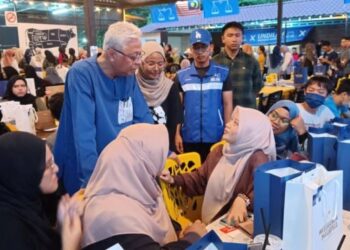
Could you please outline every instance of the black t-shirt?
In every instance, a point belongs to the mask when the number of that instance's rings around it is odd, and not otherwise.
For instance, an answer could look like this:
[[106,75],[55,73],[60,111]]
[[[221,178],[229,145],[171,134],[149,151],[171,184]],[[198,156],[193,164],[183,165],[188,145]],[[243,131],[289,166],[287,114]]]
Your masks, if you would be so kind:
[[165,124],[167,128],[169,133],[169,138],[170,148],[171,152],[176,150],[175,145],[175,138],[176,128],[177,124],[183,123],[183,111],[179,96],[179,92],[177,84],[173,84],[171,88],[167,97],[160,106],[156,107],[149,107],[153,117],[154,122],[157,124]]

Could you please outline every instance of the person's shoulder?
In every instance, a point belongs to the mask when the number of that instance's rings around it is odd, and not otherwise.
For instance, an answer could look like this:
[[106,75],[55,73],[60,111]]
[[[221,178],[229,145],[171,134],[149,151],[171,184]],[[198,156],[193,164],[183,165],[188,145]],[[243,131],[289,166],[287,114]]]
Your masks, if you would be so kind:
[[6,228],[6,232],[10,234],[16,232],[19,234],[22,234],[28,231],[30,231],[29,230],[26,225],[19,217],[15,215],[15,212],[13,212],[7,209],[0,209],[0,215],[1,227],[2,227]]
[[260,149],[257,150],[250,156],[249,161],[250,163],[251,161],[252,165],[256,165],[258,162],[259,166],[261,164],[269,161],[269,159],[268,155],[267,155]]
[[333,113],[330,109],[330,108],[325,105],[321,105],[318,110],[320,112],[318,112],[320,116],[326,116],[332,118],[334,118],[334,114]]
[[93,67],[93,68],[97,67],[97,62],[96,57],[91,57],[89,58],[77,61],[73,64],[69,70],[69,71],[73,71],[86,72],[91,72],[91,68]]
[[227,67],[224,65],[220,64],[215,61],[211,60],[211,67],[215,69],[222,70],[226,72],[227,72],[229,71],[228,67]]

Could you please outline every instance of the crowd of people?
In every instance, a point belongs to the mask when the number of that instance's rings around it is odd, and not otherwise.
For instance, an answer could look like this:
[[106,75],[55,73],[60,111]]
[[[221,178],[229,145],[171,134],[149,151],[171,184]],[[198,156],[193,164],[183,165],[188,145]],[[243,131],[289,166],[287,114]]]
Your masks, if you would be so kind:
[[[182,60],[170,45],[163,46],[153,41],[141,43],[141,30],[129,22],[118,22],[109,26],[105,34],[101,52],[97,55],[83,59],[75,56],[75,49],[69,49],[69,57],[61,47],[57,58],[49,51],[42,52],[37,47],[33,56],[27,50],[21,63],[14,58],[14,50],[6,50],[1,61],[3,77],[9,81],[5,99],[35,105],[35,97],[28,93],[26,79],[27,74],[35,80],[37,92],[45,95],[45,85],[59,83],[58,68],[70,64],[64,77],[65,91],[51,98],[48,105],[59,124],[58,130],[48,147],[42,139],[24,132],[10,132],[5,127],[0,138],[0,156],[6,164],[0,164],[0,202],[1,230],[0,249],[106,249],[117,244],[126,249],[185,249],[206,233],[205,226],[225,214],[233,223],[246,221],[248,212],[253,212],[254,194],[254,172],[261,164],[278,159],[308,160],[304,146],[309,127],[320,127],[335,117],[349,117],[350,91],[350,79],[335,80],[350,73],[349,45],[338,63],[330,42],[322,41],[322,48],[325,52],[321,58],[315,58],[313,46],[307,45],[303,56],[289,50],[287,46],[275,47],[270,55],[264,46],[259,46],[257,56],[248,45],[243,46],[244,27],[235,21],[225,24],[221,32],[223,47],[215,56],[212,35],[208,30],[196,29],[190,33],[190,46]],[[263,85],[263,75],[273,71],[286,78],[292,77],[294,61],[300,61],[311,76],[304,85],[304,100],[299,103],[289,100],[281,100],[272,105],[265,114],[256,109],[256,97]],[[163,200],[159,180],[180,187],[189,197],[204,195],[201,218],[187,228],[181,228],[170,218]],[[173,176],[163,168],[168,157],[178,160],[176,154],[193,151],[200,153],[202,164],[200,168],[190,173]],[[43,204],[46,194],[55,193],[57,197],[66,192],[60,202],[56,199],[54,213],[48,211]],[[323,75],[315,75],[314,68],[319,64],[325,64],[327,68]],[[46,78],[37,77],[38,69],[46,71]],[[11,70],[18,73],[8,77]],[[224,144],[212,147],[223,140]]]

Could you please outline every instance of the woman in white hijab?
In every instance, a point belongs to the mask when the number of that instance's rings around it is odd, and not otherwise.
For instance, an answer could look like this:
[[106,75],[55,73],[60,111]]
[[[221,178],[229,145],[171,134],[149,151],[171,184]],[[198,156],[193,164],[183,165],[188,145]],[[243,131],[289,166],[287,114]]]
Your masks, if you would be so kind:
[[183,113],[180,101],[178,86],[165,76],[164,69],[166,65],[166,61],[163,47],[159,43],[152,41],[145,43],[142,48],[144,54],[143,54],[140,67],[136,73],[138,83],[150,110],[153,116],[154,122],[157,124],[165,124],[169,132],[170,150],[175,152],[175,139],[176,127],[180,125],[183,121]]
[[276,154],[274,136],[270,122],[266,116],[257,110],[237,106],[233,111],[230,122],[226,124],[223,137],[228,143],[223,146],[219,146],[211,151],[203,165],[196,171],[187,174],[179,175],[172,177],[168,171],[163,171],[160,178],[166,182],[181,186],[186,194],[191,197],[197,195],[204,195],[204,200],[202,208],[202,221],[207,224],[228,212],[227,220],[231,223],[232,218],[236,222],[244,222],[247,216],[247,210],[252,210],[252,205],[254,196],[253,179],[255,169],[260,165],[276,158]]
[[[106,249],[118,243],[125,249],[158,249],[166,245],[170,250],[172,245],[184,249],[205,233],[205,225],[197,221],[194,226],[185,231],[185,236],[177,242],[177,237],[166,209],[161,195],[161,191],[156,181],[156,177],[160,174],[164,166],[168,151],[168,134],[164,125],[137,124],[123,129],[117,138],[108,145],[102,152],[99,158],[95,169],[85,191],[85,206],[83,218],[84,233],[83,238],[83,249]],[[157,144],[153,141],[157,137]]]

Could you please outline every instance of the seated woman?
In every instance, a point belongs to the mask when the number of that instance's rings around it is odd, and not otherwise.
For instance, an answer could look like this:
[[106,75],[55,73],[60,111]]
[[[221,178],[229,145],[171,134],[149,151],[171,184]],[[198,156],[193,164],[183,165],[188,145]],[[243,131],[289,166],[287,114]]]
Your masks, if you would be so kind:
[[[156,178],[161,172],[164,167],[168,151],[169,144],[167,130],[164,125],[136,124],[123,129],[116,139],[106,146],[102,152],[85,191],[85,206],[83,218],[84,233],[82,246],[87,250],[96,249],[106,249],[118,243],[125,249],[161,249],[161,245],[167,249],[184,249],[206,232],[204,224],[198,221],[184,231],[184,237],[178,241],[173,227],[162,198],[161,191],[157,183]],[[156,144],[154,138],[158,138]]]
[[9,79],[4,99],[11,101],[15,101],[20,102],[21,105],[32,104],[35,109],[37,110],[36,101],[36,97],[31,94],[28,93],[28,88],[26,79],[20,76],[14,76]]
[[[51,228],[48,221],[43,213],[41,202],[41,195],[51,193],[55,191],[58,185],[58,180],[56,175],[58,171],[58,167],[53,160],[53,156],[43,140],[31,134],[23,132],[11,132],[0,136],[0,157],[1,161],[0,168],[0,230],[1,234],[0,241],[0,249],[61,249],[61,244],[59,234]],[[81,235],[81,225],[77,208],[73,206],[69,202],[69,198],[66,196],[60,206],[60,216],[63,229],[63,241],[62,249],[78,249]]]
[[151,41],[144,44],[142,48],[144,54],[142,57],[141,65],[136,74],[138,83],[153,116],[154,122],[157,124],[165,124],[169,132],[170,150],[175,152],[175,139],[176,127],[180,125],[183,121],[183,113],[180,101],[179,92],[177,85],[172,83],[173,81],[165,77],[164,69],[166,64],[166,61],[164,51],[162,47],[159,43]]
[[169,171],[164,170],[160,178],[169,183],[183,187],[185,194],[189,196],[204,195],[204,199],[202,209],[202,221],[207,224],[228,212],[228,221],[243,222],[247,216],[247,209],[252,211],[252,206],[254,194],[253,182],[254,172],[260,165],[276,158],[275,142],[270,122],[266,116],[257,110],[237,106],[233,111],[230,122],[226,124],[224,132],[223,139],[229,143],[221,145],[212,150],[203,164],[197,171],[171,177]]
[[286,158],[290,153],[298,152],[300,151],[299,146],[298,135],[303,135],[306,131],[302,118],[299,115],[299,110],[297,106],[294,102],[287,100],[281,100],[276,103],[268,110],[266,114],[270,120],[272,127],[275,139],[276,144],[277,158],[282,159]]

